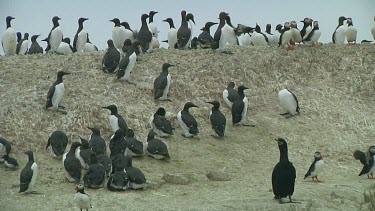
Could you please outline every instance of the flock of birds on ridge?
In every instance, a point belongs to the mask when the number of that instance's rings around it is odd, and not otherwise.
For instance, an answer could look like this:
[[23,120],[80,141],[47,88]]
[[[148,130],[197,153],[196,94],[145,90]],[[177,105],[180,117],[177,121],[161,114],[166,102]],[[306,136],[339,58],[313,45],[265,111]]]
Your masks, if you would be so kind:
[[[116,105],[110,105],[102,108],[110,110],[109,122],[113,133],[108,146],[110,153],[108,157],[106,141],[101,136],[99,128],[88,127],[92,132],[89,141],[79,136],[80,142],[76,141],[72,143],[69,151],[65,153],[68,142],[68,136],[62,131],[55,131],[49,137],[46,150],[50,146],[52,157],[62,159],[65,174],[68,182],[80,183],[83,168],[87,172],[83,177],[84,183],[76,186],[77,192],[74,197],[74,203],[82,210],[91,208],[91,199],[84,191],[84,187],[95,188],[100,188],[104,186],[106,179],[108,191],[124,191],[130,189],[144,189],[146,185],[146,178],[142,171],[132,165],[132,158],[144,155],[145,148],[148,155],[158,160],[166,160],[170,159],[167,146],[164,142],[156,137],[166,137],[174,135],[173,128],[170,121],[166,117],[166,110],[161,106],[150,118],[149,123],[151,127],[147,137],[147,146],[143,146],[143,142],[138,140],[133,130],[128,127],[125,120],[119,113]],[[229,15],[222,11],[219,15],[219,24],[213,38],[210,34],[210,27],[218,23],[207,22],[198,37],[192,37],[194,18],[192,14],[182,10],[181,15],[182,20],[180,28],[176,29],[172,19],[168,18],[164,20],[170,27],[167,41],[170,49],[175,48],[181,49],[208,48],[223,50],[229,45],[239,45],[238,36],[242,35],[242,45],[277,45],[291,49],[297,43],[302,43],[306,45],[316,45],[321,35],[318,22],[306,17],[303,21],[303,27],[301,31],[297,28],[297,22],[293,21],[277,25],[274,34],[271,34],[271,25],[267,24],[266,33],[262,33],[259,24],[254,28],[239,24],[235,28],[231,23]],[[102,60],[102,70],[107,73],[115,73],[118,80],[129,81],[130,75],[140,53],[150,52],[159,47],[158,32],[157,28],[153,21],[154,16],[158,12],[152,11],[141,16],[142,26],[138,32],[133,31],[127,22],[121,22],[116,18],[109,20],[115,24],[112,33],[112,39],[108,40],[108,46]],[[70,38],[64,37],[58,22],[60,18],[56,16],[52,18],[53,26],[47,38],[43,40],[47,42],[46,52],[62,54],[67,54],[75,52],[89,52],[98,50],[89,40],[88,33],[84,31],[83,24],[88,18],[82,18],[78,20],[79,27],[73,41],[73,46],[70,45]],[[289,203],[297,203],[291,199],[294,191],[296,171],[293,165],[288,159],[288,153],[287,142],[282,138],[277,138],[277,142],[280,150],[280,159],[272,172],[272,185],[275,198],[284,203],[283,199],[289,197]],[[24,38],[11,27],[12,16],[6,18],[7,29],[2,37],[2,44],[5,55],[44,53],[43,50],[36,41],[39,35],[32,35],[30,49],[28,41],[29,34],[25,33]],[[248,87],[239,85],[236,91],[234,82],[230,82],[223,92],[223,99],[226,105],[231,109],[233,125],[254,126],[246,124],[245,120],[248,107],[248,100],[244,92]],[[57,74],[57,79],[48,90],[46,108],[60,112],[65,113],[64,107],[60,104],[64,94],[65,88],[62,77],[71,73],[60,70]],[[33,188],[37,176],[38,168],[32,151],[26,151],[29,161],[20,173],[20,192],[34,193]],[[182,110],[177,113],[177,120],[183,132],[182,136],[187,138],[196,136],[199,132],[197,122],[189,109],[197,106],[191,102],[187,102]],[[332,37],[333,44],[344,44],[346,38],[348,43],[355,43],[357,31],[353,26],[352,18],[339,17],[339,23]],[[175,65],[164,63],[160,74],[154,81],[154,100],[169,101],[168,94],[171,83],[171,77],[167,69]],[[226,117],[220,110],[220,101],[214,100],[209,102],[213,106],[209,116],[213,131],[213,136],[217,138],[225,137]],[[278,94],[280,105],[287,113],[280,114],[288,118],[299,114],[300,110],[297,97],[288,89],[283,89]],[[363,164],[363,169],[359,175],[366,175],[372,178],[375,170],[375,146],[371,146],[366,152],[356,150],[353,156]],[[7,169],[14,170],[18,169],[18,164],[15,158],[10,157],[11,145],[4,137],[0,137],[0,155]],[[305,176],[316,182],[321,182],[317,177],[324,167],[323,157],[320,152],[315,152],[314,160]],[[375,40],[375,25],[371,30]],[[348,26],[343,26],[346,19]]]

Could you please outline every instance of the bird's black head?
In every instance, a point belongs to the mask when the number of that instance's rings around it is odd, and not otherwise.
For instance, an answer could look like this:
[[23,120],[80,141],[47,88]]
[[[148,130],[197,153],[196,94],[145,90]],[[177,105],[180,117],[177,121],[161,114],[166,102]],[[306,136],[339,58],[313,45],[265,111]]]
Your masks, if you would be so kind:
[[128,22],[121,22],[120,25],[124,27],[125,27],[125,29],[131,30],[130,26]]
[[107,42],[107,44],[109,48],[114,47],[114,45],[113,40],[109,39]]
[[290,26],[290,22],[285,22],[284,24],[284,28],[289,30],[291,25]]
[[168,70],[168,68],[174,66],[174,65],[168,63],[164,63],[162,67],[163,70]]
[[149,18],[149,15],[147,14],[142,14],[141,16],[141,20],[144,21],[146,21],[147,18]]
[[77,142],[73,142],[71,146],[71,150],[72,148],[75,152],[75,148],[76,150],[80,145],[81,147],[81,143],[80,143],[76,141]]
[[57,78],[61,78],[65,75],[71,74],[68,72],[62,71],[58,71],[57,76]]
[[100,130],[98,128],[94,127],[86,127],[92,131],[92,134],[96,135],[100,135]]
[[297,22],[295,21],[291,21],[290,24],[291,24],[291,28],[297,28]]
[[249,89],[249,88],[243,85],[242,85],[238,87],[238,92],[242,92],[247,89]]
[[34,35],[31,37],[31,41],[34,41],[35,43],[36,39],[41,35]]
[[276,26],[276,30],[280,32],[281,32],[282,26],[283,25],[279,24]]
[[283,146],[287,146],[287,142],[282,138],[275,139],[277,142],[279,147]]
[[368,151],[371,155],[375,155],[375,146],[370,146],[368,150]]
[[87,140],[80,136],[79,136],[82,147],[82,148],[86,149],[89,148],[89,144]]
[[267,24],[266,27],[266,31],[270,31],[271,29],[271,24]]
[[220,106],[220,102],[216,100],[208,102],[205,102],[211,104],[212,104],[214,108],[219,108]]
[[313,22],[314,28],[319,28],[319,22],[318,21],[315,21]]
[[26,151],[25,154],[28,155],[29,160],[34,160],[34,156],[32,151],[30,150],[28,151]]
[[81,194],[85,194],[84,189],[84,185],[82,184],[77,184],[76,189],[77,193],[80,192]]
[[340,16],[338,20],[339,24],[341,24],[341,26],[346,19],[347,21],[347,18],[343,16]]
[[198,106],[197,106],[191,102],[187,102],[184,106],[184,110],[189,110],[189,108],[193,107],[197,107],[198,109]]
[[84,21],[89,20],[88,18],[84,18],[82,17],[78,19],[78,23],[81,24],[83,24]]
[[195,25],[194,15],[192,13],[188,13],[186,16],[187,21],[191,20]]
[[323,158],[320,152],[316,152],[315,151],[314,156],[315,159],[319,159],[319,160],[323,159]]
[[125,40],[123,45],[129,47],[132,45],[132,41],[129,39],[127,39]]
[[28,40],[29,36],[29,33],[25,33],[24,35],[24,39],[27,40]]
[[6,22],[10,22],[11,20],[15,19],[15,18],[11,16],[7,16],[6,18]]
[[116,130],[114,137],[120,138],[124,137],[125,132],[124,131],[122,128],[118,128],[120,129]]
[[217,24],[219,23],[211,22],[206,22],[205,27],[206,28],[208,29],[212,26]]
[[117,114],[118,110],[116,105],[113,104],[105,107],[101,107],[107,109],[111,111],[111,114]]
[[227,86],[227,88],[234,88],[235,87],[235,83],[233,82],[229,82]]
[[165,116],[166,115],[166,111],[163,107],[159,107],[157,111],[156,111],[154,115]]
[[55,23],[53,24],[58,23],[59,19],[60,20],[62,19],[57,16],[55,16],[52,18],[52,22]]
[[134,136],[134,131],[132,129],[128,129],[126,135],[126,137],[133,138]]
[[187,14],[185,10],[182,10],[181,13],[181,17],[186,17],[186,13]]
[[154,131],[151,129],[148,134],[147,138],[147,142],[153,139],[154,139],[155,135]]
[[66,44],[70,44],[70,38],[69,37],[65,37],[63,40],[63,42],[68,43]]
[[149,13],[149,17],[152,17],[159,12],[156,11],[150,11]]
[[259,25],[256,23],[255,31],[259,33],[261,33],[261,29]]
[[162,21],[165,22],[166,22],[170,24],[173,23],[173,19],[171,18],[167,18]]
[[225,20],[225,17],[229,15],[229,14],[225,12],[221,12],[219,15],[219,18],[217,19],[224,20]]
[[109,21],[114,23],[116,27],[117,26],[120,26],[120,20],[117,18],[112,18],[114,19],[110,20]]

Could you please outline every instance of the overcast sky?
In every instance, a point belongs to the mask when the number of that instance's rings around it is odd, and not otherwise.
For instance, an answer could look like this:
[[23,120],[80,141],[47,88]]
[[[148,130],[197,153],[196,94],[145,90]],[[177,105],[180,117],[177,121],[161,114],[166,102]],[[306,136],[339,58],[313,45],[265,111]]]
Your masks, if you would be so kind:
[[[359,42],[364,39],[371,40],[372,36],[370,31],[374,23],[373,19],[375,15],[375,0],[316,0],[312,1],[290,0],[286,1],[274,0],[263,1],[243,0],[228,1],[206,0],[191,0],[187,1],[173,0],[146,0],[136,1],[118,0],[114,1],[64,0],[59,1],[51,0],[0,0],[0,31],[1,37],[6,29],[5,17],[9,15],[17,18],[11,22],[15,30],[23,33],[28,32],[31,36],[35,34],[42,34],[38,42],[45,47],[45,42],[39,41],[47,36],[52,26],[52,17],[56,15],[61,18],[60,22],[64,35],[73,39],[78,27],[78,18],[85,17],[90,19],[84,23],[85,30],[90,34],[90,40],[101,49],[106,48],[106,41],[111,38],[113,23],[108,21],[115,17],[128,22],[132,29],[139,29],[141,24],[140,17],[142,13],[147,13],[151,10],[160,12],[154,16],[154,20],[160,32],[159,41],[167,39],[168,24],[161,21],[170,16],[174,21],[177,29],[181,23],[180,11],[184,10],[194,14],[196,23],[193,35],[198,36],[203,25],[208,21],[217,22],[218,14],[222,11],[228,12],[235,27],[238,23],[253,26],[257,23],[264,29],[266,24],[271,23],[273,31],[277,24],[293,20],[299,21],[307,17],[318,20],[322,34],[320,41],[326,43],[331,41],[331,36],[337,25],[339,16],[352,17],[354,25],[358,31],[357,41]],[[4,53],[0,45],[0,54]],[[302,29],[302,22],[297,26]],[[212,33],[217,29],[214,25]]]

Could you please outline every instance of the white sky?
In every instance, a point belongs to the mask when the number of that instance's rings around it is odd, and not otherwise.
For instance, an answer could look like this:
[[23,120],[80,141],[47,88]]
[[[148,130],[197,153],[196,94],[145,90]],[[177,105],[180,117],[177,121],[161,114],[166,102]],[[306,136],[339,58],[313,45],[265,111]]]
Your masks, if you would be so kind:
[[[120,0],[110,1],[74,0],[0,0],[0,36],[4,33],[6,27],[5,18],[9,15],[16,17],[11,23],[16,31],[29,33],[30,37],[35,34],[42,34],[38,41],[44,48],[45,42],[39,41],[47,36],[52,26],[52,17],[56,15],[61,18],[60,23],[64,33],[64,37],[69,36],[72,42],[78,26],[78,18],[85,17],[90,19],[84,23],[85,30],[90,34],[90,40],[100,49],[105,49],[106,41],[111,38],[113,23],[108,21],[115,17],[128,22],[132,29],[139,29],[141,24],[140,17],[142,13],[147,13],[151,10],[160,12],[154,16],[154,20],[160,32],[158,41],[167,40],[168,24],[161,21],[169,16],[173,19],[177,28],[181,25],[180,11],[184,10],[194,14],[196,23],[193,33],[194,36],[198,36],[206,21],[218,22],[217,17],[220,12],[224,11],[230,14],[233,25],[242,24],[253,26],[257,23],[265,30],[265,24],[272,23],[272,32],[277,24],[282,24],[287,21],[295,20],[299,23],[299,30],[303,26],[299,21],[306,17],[318,20],[322,31],[321,42],[331,42],[331,36],[337,25],[338,16],[352,17],[354,25],[358,31],[357,41],[359,42],[364,39],[371,40],[372,36],[370,31],[374,23],[373,19],[375,15],[375,0],[316,0],[312,1],[290,0],[271,0],[265,1],[243,0],[227,1],[209,0],[146,0],[136,1]],[[210,32],[213,33],[216,29],[215,25]],[[0,54],[4,53],[0,45]]]

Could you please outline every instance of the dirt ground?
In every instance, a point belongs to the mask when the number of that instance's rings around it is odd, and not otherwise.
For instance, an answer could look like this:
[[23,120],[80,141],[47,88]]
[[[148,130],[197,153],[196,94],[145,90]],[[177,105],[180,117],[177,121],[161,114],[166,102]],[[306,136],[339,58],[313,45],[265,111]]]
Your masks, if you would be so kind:
[[[0,166],[0,210],[8,211],[29,210],[79,210],[69,204],[75,192],[75,184],[68,183],[62,170],[62,161],[53,159],[45,148],[49,136],[55,129],[67,132],[70,142],[79,140],[78,135],[89,138],[90,132],[86,126],[96,126],[100,128],[105,139],[109,142],[111,134],[108,118],[109,112],[100,107],[115,103],[119,108],[119,112],[144,142],[149,128],[148,119],[159,106],[165,106],[168,116],[176,127],[174,136],[166,139],[171,157],[170,162],[157,161],[147,156],[134,160],[134,165],[143,171],[149,183],[148,189],[141,191],[111,192],[106,189],[85,189],[91,197],[94,210],[373,210],[371,203],[364,196],[364,191],[374,187],[374,180],[357,176],[363,166],[351,156],[354,150],[359,149],[363,151],[374,144],[375,130],[374,99],[375,93],[375,45],[353,45],[341,46],[326,45],[315,48],[298,47],[291,52],[276,48],[236,47],[230,49],[233,54],[225,54],[208,50],[175,50],[159,49],[152,53],[140,56],[131,78],[136,86],[115,81],[113,75],[104,74],[100,69],[101,59],[104,52],[75,54],[66,56],[50,55],[39,55],[0,57],[0,134],[12,143],[12,156],[18,159],[21,168],[16,171],[5,171],[4,167]],[[280,156],[274,138],[283,137],[288,141],[289,157],[298,171],[294,199],[302,204],[279,204],[273,197],[271,186],[271,173]],[[257,126],[253,128],[231,126],[231,113],[222,100],[222,92],[230,80],[238,85],[243,84],[249,87],[245,92],[249,100],[248,122]],[[56,72],[62,69],[73,73],[64,77],[66,91],[62,103],[67,109],[67,115],[44,110],[47,91],[56,78]],[[34,188],[40,194],[19,195],[19,173],[28,160],[23,152],[32,149],[40,171]],[[176,114],[188,100],[200,106],[190,110],[198,121],[200,133],[198,138],[186,139],[181,136],[182,130],[177,126]],[[152,89],[154,78],[158,76],[165,61],[177,65],[169,69],[172,80],[170,95],[172,102],[154,102]],[[228,122],[226,137],[220,141],[212,137],[208,116],[211,105],[204,102],[219,99]],[[286,87],[294,92],[300,101],[301,115],[288,119],[279,115],[282,111],[279,105],[277,95],[278,91]],[[322,152],[327,167],[320,176],[324,183],[313,183],[310,179],[302,180],[312,161],[315,150]],[[222,169],[230,179],[229,181],[211,181],[205,176],[209,171]],[[185,184],[174,184],[161,178],[166,174],[174,174],[186,180]]]

